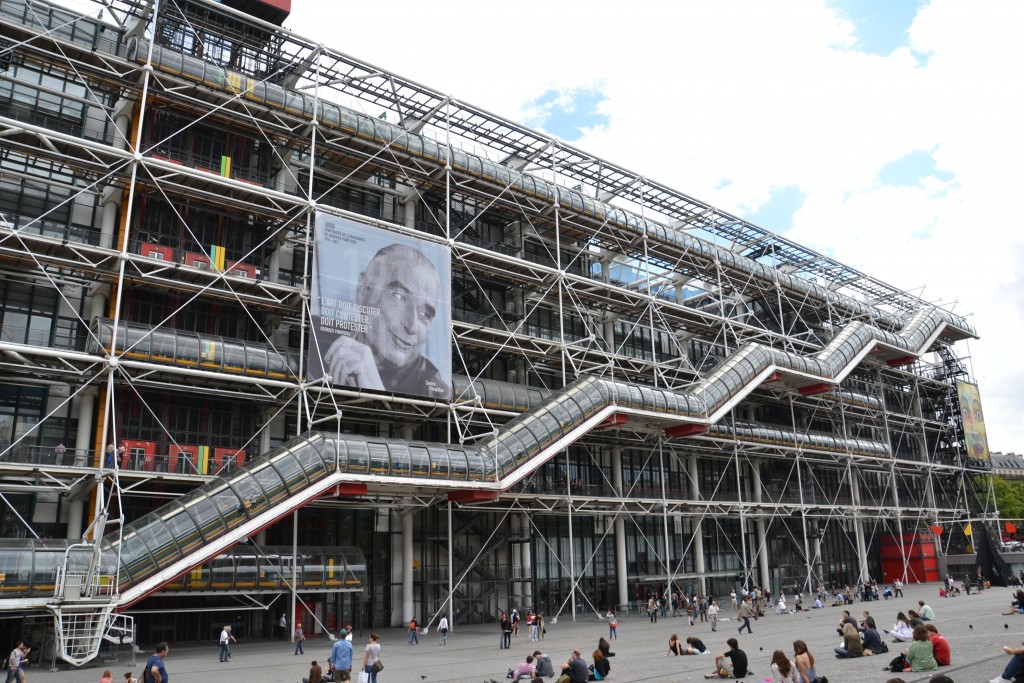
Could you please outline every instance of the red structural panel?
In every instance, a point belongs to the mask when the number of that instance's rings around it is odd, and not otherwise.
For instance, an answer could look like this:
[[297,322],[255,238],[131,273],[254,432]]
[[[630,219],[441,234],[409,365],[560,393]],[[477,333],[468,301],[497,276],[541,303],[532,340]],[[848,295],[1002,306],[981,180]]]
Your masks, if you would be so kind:
[[695,424],[686,424],[668,428],[664,431],[665,435],[669,437],[686,437],[704,433],[706,433],[709,429],[707,425]]
[[889,360],[885,363],[890,367],[897,367],[912,364],[917,358],[913,356],[905,356]]
[[834,385],[827,383],[819,383],[798,388],[799,393],[804,396],[808,396],[826,393],[834,389]]
[[763,383],[768,383],[780,381],[782,377],[782,372],[775,372],[770,375],[766,377]]
[[628,416],[621,414],[614,414],[598,425],[597,429],[609,428],[626,424],[628,421]]
[[334,491],[334,495],[340,497],[357,497],[366,495],[368,491],[368,487],[367,484],[361,483],[343,483],[336,486]]
[[448,500],[451,502],[479,502],[497,499],[498,493],[494,491],[470,490],[462,490],[458,491],[453,491],[448,494]]

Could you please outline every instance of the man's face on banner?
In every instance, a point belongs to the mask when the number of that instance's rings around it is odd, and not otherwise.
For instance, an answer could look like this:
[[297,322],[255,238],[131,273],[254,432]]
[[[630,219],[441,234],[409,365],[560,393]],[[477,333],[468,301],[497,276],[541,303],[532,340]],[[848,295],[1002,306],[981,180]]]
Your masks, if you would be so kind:
[[360,294],[360,303],[380,308],[380,317],[370,317],[366,337],[376,359],[383,359],[396,366],[404,366],[418,358],[428,338],[431,325],[436,314],[439,291],[439,278],[432,265],[422,260],[403,256],[394,257],[368,268],[364,290]]

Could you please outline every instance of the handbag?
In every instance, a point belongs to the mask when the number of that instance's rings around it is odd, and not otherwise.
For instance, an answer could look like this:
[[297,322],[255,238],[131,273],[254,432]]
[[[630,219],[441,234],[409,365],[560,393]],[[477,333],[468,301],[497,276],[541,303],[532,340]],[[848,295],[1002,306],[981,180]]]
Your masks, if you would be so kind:
[[379,672],[383,670],[384,666],[381,660],[377,659],[372,666],[374,672]]

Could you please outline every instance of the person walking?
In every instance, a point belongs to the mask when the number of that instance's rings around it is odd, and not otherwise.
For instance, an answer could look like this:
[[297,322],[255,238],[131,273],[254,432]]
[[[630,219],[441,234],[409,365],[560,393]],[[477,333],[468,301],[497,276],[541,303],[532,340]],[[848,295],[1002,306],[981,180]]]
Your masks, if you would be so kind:
[[219,637],[220,652],[219,661],[222,663],[227,662],[231,656],[230,644],[237,641],[231,633],[232,627],[229,625],[225,625]]
[[410,621],[408,628],[409,633],[408,644],[409,646],[416,645],[420,645],[418,634],[418,628],[417,623],[414,616]]
[[303,646],[303,642],[305,639],[303,628],[301,623],[297,623],[294,630],[295,649],[294,654],[296,656],[304,654]]
[[615,612],[610,609],[606,615],[609,621],[609,639],[617,639],[617,618]]
[[379,635],[375,633],[371,633],[369,637],[369,641],[364,651],[363,671],[368,675],[368,683],[377,683],[377,673],[384,668],[380,661],[380,654],[381,648]]
[[738,618],[742,620],[743,624],[738,629],[738,633],[742,633],[745,628],[749,634],[752,634],[752,630],[750,624],[750,618],[753,614],[750,605],[750,601],[749,597],[744,597],[739,609],[739,613]]
[[9,656],[7,664],[7,670],[6,683],[14,683],[19,680],[18,673],[21,665],[23,641],[19,640],[15,645]]
[[146,683],[169,683],[169,675],[166,669],[165,663],[165,659],[169,653],[169,645],[165,642],[160,642],[156,647],[154,652],[147,660],[144,670],[146,677]]
[[440,635],[439,645],[447,645],[446,641],[449,628],[449,623],[447,617],[443,615],[439,622],[438,629],[437,629]]

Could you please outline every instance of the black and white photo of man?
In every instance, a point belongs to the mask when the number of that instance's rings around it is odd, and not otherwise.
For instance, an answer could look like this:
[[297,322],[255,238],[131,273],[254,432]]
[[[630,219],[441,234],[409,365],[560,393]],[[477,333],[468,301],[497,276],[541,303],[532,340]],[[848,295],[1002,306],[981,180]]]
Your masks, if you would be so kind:
[[[314,315],[315,348],[310,351],[310,378],[329,375],[333,384],[443,399],[450,398],[450,379],[423,351],[432,338],[436,346],[448,335],[447,283],[443,281],[435,264],[411,238],[386,244],[375,251],[355,280],[354,298],[351,293],[352,272],[345,268],[346,261],[323,256],[340,248],[365,256],[369,247],[396,236],[377,229],[346,222],[338,229],[335,219],[323,233],[329,241],[318,257],[319,283],[318,291],[319,315]],[[443,249],[440,245],[424,244],[426,248]]]

